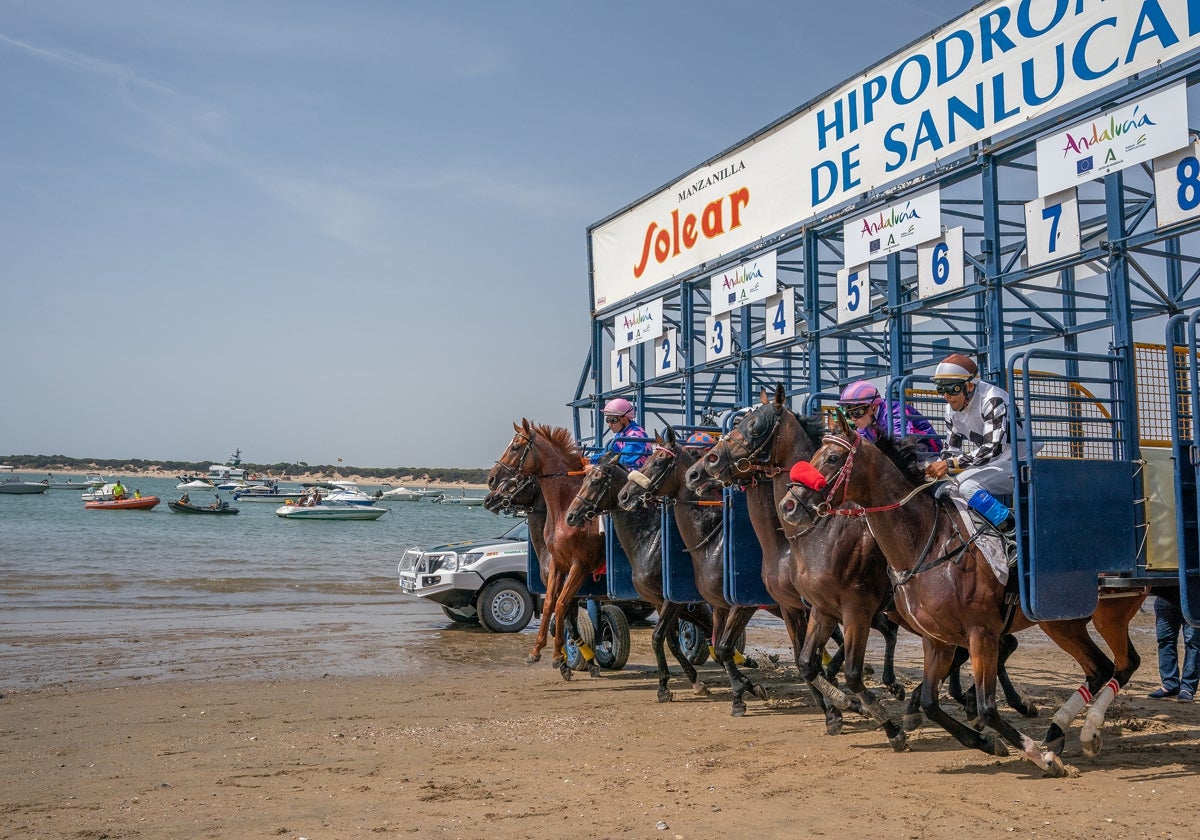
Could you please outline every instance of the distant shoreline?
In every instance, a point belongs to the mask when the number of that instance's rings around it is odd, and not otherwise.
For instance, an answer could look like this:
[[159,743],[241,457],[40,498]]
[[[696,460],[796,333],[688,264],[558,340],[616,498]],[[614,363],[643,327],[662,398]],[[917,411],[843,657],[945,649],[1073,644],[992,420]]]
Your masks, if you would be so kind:
[[[418,477],[408,476],[385,481],[377,478],[351,473],[326,474],[322,473],[304,473],[277,480],[285,484],[296,484],[304,482],[342,480],[353,481],[362,485],[395,487],[402,486],[417,488],[446,488],[480,490],[487,490],[485,483],[426,481]],[[47,476],[56,476],[83,477],[88,473],[75,470],[53,469],[30,470],[17,467],[10,472],[5,470],[2,475],[10,475],[28,480],[38,481]],[[103,470],[98,473],[106,477],[168,479],[176,478],[180,473],[159,469],[148,469],[139,471]]]

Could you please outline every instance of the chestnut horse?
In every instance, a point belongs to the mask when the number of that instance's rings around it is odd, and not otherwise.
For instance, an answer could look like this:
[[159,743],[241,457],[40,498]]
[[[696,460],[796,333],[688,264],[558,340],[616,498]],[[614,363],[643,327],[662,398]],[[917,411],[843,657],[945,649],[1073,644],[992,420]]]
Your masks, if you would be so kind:
[[[703,474],[724,484],[752,481],[746,491],[752,522],[762,548],[762,576],[768,592],[793,621],[807,624],[792,637],[796,664],[825,716],[827,733],[838,734],[842,727],[841,709],[866,710],[882,727],[892,749],[905,750],[907,738],[863,681],[864,661],[870,628],[881,626],[889,649],[883,679],[893,692],[902,695],[891,668],[897,628],[879,617],[892,596],[884,559],[863,522],[842,517],[808,527],[781,526],[775,503],[788,489],[788,467],[816,451],[824,423],[817,417],[801,418],[784,406],[784,391],[780,385],[771,401],[764,388],[760,404],[741,418],[734,429],[688,471],[688,480],[694,487]],[[844,680],[858,702],[854,703],[820,671],[820,651],[840,623],[844,631]]]
[[[576,528],[566,524],[565,515],[582,482],[582,451],[565,428],[530,423],[524,418],[520,425],[514,424],[514,437],[488,475],[488,487],[502,503],[524,490],[529,482],[536,481],[546,505],[546,518],[543,530],[545,552],[548,556],[545,605],[534,646],[526,660],[530,663],[538,662],[547,643],[548,625],[545,615],[550,610],[554,617],[554,663],[565,681],[573,676],[563,649],[567,613],[587,576],[600,574],[604,567],[604,539],[594,522]],[[592,677],[600,673],[591,650],[584,644],[580,648]]]
[[[668,687],[670,673],[664,650],[664,643],[679,663],[697,695],[706,696],[708,691],[704,683],[700,681],[695,667],[680,648],[678,631],[683,605],[665,600],[663,591],[661,518],[657,509],[622,510],[617,505],[617,495],[626,483],[629,471],[617,461],[618,455],[609,455],[585,469],[582,485],[567,511],[566,522],[573,527],[581,527],[603,513],[610,513],[614,533],[631,564],[633,585],[640,599],[652,605],[658,613],[658,620],[652,635],[652,643],[657,667],[659,703],[673,699]],[[703,616],[695,615],[692,620],[700,620]]]
[[723,586],[724,564],[723,512],[718,492],[695,493],[682,478],[697,456],[692,451],[680,445],[672,429],[668,427],[665,438],[656,435],[656,446],[644,466],[633,472],[619,495],[620,507],[629,510],[644,506],[649,499],[664,498],[672,505],[678,529],[691,558],[696,589],[712,610],[713,620],[712,638],[714,658],[725,668],[733,694],[732,716],[743,716],[746,710],[744,696],[747,691],[761,699],[766,699],[765,689],[745,676],[737,667],[739,655],[735,645],[758,607],[732,605],[725,599]]
[[[995,755],[1008,754],[1003,741],[962,724],[938,706],[938,687],[951,668],[956,645],[968,647],[982,721],[1046,774],[1055,778],[1066,773],[1060,757],[1066,730],[1090,698],[1093,702],[1081,735],[1085,754],[1096,755],[1102,742],[1098,731],[1108,706],[1141,662],[1128,635],[1128,626],[1146,596],[1139,592],[1122,598],[1102,598],[1091,620],[1118,660],[1116,666],[1089,636],[1088,619],[1034,622],[1014,606],[1006,606],[1004,588],[970,536],[971,532],[949,501],[936,499],[928,491],[915,451],[909,443],[881,439],[877,445],[863,440],[843,416],[810,461],[825,480],[810,479],[811,487],[796,483],[779,503],[782,516],[794,527],[809,528],[822,520],[865,518],[886,557],[895,587],[895,605],[909,625],[921,630],[925,661],[920,703],[927,717],[948,730],[961,744]],[[1025,629],[1036,624],[1083,668],[1087,680],[1055,714],[1044,741],[1045,750],[999,715],[995,704],[1000,635]],[[847,501],[863,506],[863,517],[835,515]]]

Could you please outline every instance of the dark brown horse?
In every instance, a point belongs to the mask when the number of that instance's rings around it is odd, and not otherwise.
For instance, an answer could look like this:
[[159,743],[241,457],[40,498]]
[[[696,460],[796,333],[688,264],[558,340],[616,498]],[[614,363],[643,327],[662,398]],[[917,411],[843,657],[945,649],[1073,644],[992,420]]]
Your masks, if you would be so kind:
[[[772,401],[763,389],[760,405],[744,415],[733,429],[687,473],[693,486],[703,473],[722,483],[751,482],[746,490],[752,522],[762,548],[762,577],[768,591],[780,607],[789,626],[803,623],[792,639],[796,664],[825,715],[827,732],[837,734],[842,728],[841,709],[865,709],[879,723],[894,750],[906,749],[906,736],[864,682],[864,661],[869,632],[890,600],[891,590],[884,559],[863,522],[840,517],[805,528],[781,527],[775,501],[788,491],[788,468],[798,460],[806,460],[816,451],[824,425],[818,418],[801,418],[784,406],[784,390],[779,386]],[[858,702],[854,704],[821,670],[820,652],[840,623],[844,630],[844,681]],[[895,625],[885,625],[890,662],[896,639]],[[889,663],[884,684],[896,685]]]
[[740,656],[735,646],[757,608],[730,604],[725,598],[723,585],[724,563],[723,518],[719,490],[714,489],[699,495],[685,484],[683,477],[697,456],[679,443],[672,429],[668,428],[665,438],[656,435],[656,447],[647,462],[632,475],[619,494],[619,504],[626,509],[644,507],[648,499],[663,498],[671,503],[679,532],[690,555],[696,589],[712,610],[713,621],[712,634],[714,658],[725,668],[733,694],[732,716],[741,716],[746,712],[745,692],[765,700],[766,690],[745,676],[737,667]]
[[[604,540],[595,522],[574,528],[565,522],[566,511],[582,483],[582,451],[565,428],[531,424],[524,418],[519,426],[514,424],[515,435],[489,473],[488,487],[500,499],[511,498],[524,489],[529,481],[537,481],[546,505],[546,518],[543,530],[545,549],[548,559],[545,605],[535,644],[526,661],[537,662],[547,642],[548,626],[545,614],[549,610],[554,616],[554,662],[564,679],[571,679],[571,670],[566,661],[563,647],[567,612],[575,606],[575,598],[587,576],[600,573],[604,566]],[[599,674],[599,668],[590,649],[583,645],[581,650],[593,677]]]
[[1128,635],[1128,626],[1145,597],[1143,593],[1101,600],[1091,620],[1117,658],[1116,666],[1090,638],[1087,619],[1039,622],[1038,626],[1082,667],[1087,680],[1055,714],[1042,748],[1000,716],[996,707],[996,686],[1001,634],[1035,625],[1015,606],[1005,606],[1004,588],[971,538],[971,531],[948,500],[936,499],[928,492],[913,447],[883,439],[876,446],[859,437],[843,416],[810,461],[825,479],[794,485],[780,502],[781,515],[795,527],[808,528],[823,519],[861,518],[833,515],[846,501],[859,504],[887,559],[896,594],[895,604],[909,625],[920,630],[924,645],[924,674],[920,703],[927,717],[942,726],[964,745],[995,755],[1008,754],[1004,742],[966,726],[938,707],[938,687],[951,668],[955,645],[969,649],[982,721],[1046,774],[1060,777],[1065,771],[1059,756],[1066,730],[1090,698],[1093,702],[1081,734],[1084,752],[1092,756],[1100,750],[1099,728],[1110,703],[1141,662]]
[[[652,638],[658,677],[658,701],[665,702],[673,699],[668,686],[670,673],[664,650],[664,644],[679,663],[697,695],[708,695],[707,687],[699,679],[695,666],[681,650],[679,642],[679,617],[683,610],[683,605],[665,600],[663,591],[661,518],[657,508],[639,508],[635,510],[623,510],[617,506],[617,498],[630,472],[619,463],[617,455],[609,455],[586,468],[581,487],[567,511],[566,522],[573,527],[582,527],[600,514],[609,513],[615,535],[631,564],[633,585],[640,599],[652,605],[659,615]],[[691,619],[700,620],[703,616],[696,614]]]

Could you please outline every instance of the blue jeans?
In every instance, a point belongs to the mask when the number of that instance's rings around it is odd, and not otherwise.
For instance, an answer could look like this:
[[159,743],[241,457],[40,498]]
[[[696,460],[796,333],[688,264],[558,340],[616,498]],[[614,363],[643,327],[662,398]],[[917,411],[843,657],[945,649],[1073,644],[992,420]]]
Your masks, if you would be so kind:
[[[1200,682],[1200,630],[1184,622],[1180,606],[1161,596],[1155,599],[1156,630],[1158,654],[1158,663],[1162,687],[1172,692],[1185,691],[1195,694]],[[1182,629],[1184,644],[1184,657],[1181,676],[1177,650],[1178,638]]]

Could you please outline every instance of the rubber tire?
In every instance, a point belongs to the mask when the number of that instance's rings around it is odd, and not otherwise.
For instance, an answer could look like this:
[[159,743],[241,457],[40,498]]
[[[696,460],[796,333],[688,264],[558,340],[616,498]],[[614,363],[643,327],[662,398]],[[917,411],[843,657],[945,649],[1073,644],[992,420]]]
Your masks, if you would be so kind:
[[[587,671],[587,663],[579,649],[571,640],[569,634],[564,640],[564,652],[568,666],[574,671]],[[578,609],[576,615],[576,626],[583,643],[594,649],[595,633],[592,623],[585,609]],[[553,631],[553,621],[551,621],[551,634]]]
[[533,599],[524,584],[517,580],[508,578],[501,578],[492,581],[483,588],[477,600],[477,611],[481,624],[493,632],[502,633],[516,633],[524,629],[531,621],[534,611]]
[[601,608],[601,626],[599,636],[594,648],[597,661],[601,667],[610,670],[621,670],[627,662],[630,654],[631,640],[629,622],[623,610],[615,605],[607,604]]
[[710,644],[707,636],[701,635],[701,631],[693,622],[681,618],[678,623],[677,634],[680,646],[684,656],[688,658],[693,665],[698,667],[708,661]]
[[455,623],[467,625],[478,625],[480,622],[478,612],[476,611],[468,615],[457,609],[442,605],[441,608],[446,617]]

